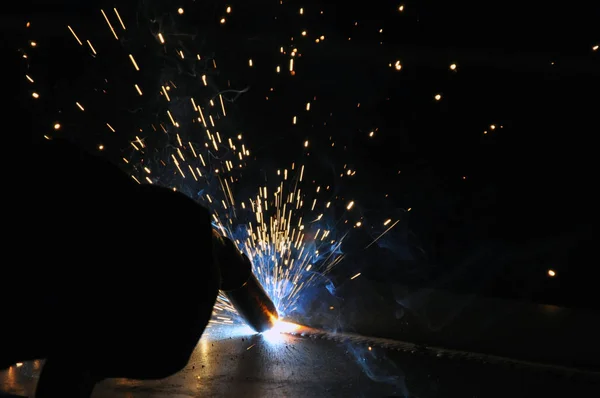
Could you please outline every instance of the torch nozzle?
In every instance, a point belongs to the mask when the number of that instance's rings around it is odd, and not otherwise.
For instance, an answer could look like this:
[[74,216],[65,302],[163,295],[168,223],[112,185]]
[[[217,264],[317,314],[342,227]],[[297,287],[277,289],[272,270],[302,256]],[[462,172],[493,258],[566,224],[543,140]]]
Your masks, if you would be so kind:
[[252,265],[247,256],[239,251],[231,240],[222,236],[213,230],[213,245],[215,253],[215,257],[221,273],[221,289],[238,313],[251,328],[260,333],[271,329],[279,318],[277,310],[273,302],[269,297],[252,271]]

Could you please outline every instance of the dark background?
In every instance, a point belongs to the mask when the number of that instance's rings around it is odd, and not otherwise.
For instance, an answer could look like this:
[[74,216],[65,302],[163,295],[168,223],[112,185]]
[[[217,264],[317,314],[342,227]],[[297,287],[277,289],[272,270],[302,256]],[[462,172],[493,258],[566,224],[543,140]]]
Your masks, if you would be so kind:
[[[219,64],[218,84],[251,89],[229,106],[235,124],[245,135],[259,164],[279,165],[301,155],[303,140],[310,139],[309,163],[314,179],[337,181],[335,195],[344,201],[355,199],[358,211],[351,222],[361,217],[366,225],[380,225],[388,216],[401,215],[402,223],[372,250],[357,250],[335,277],[342,279],[359,269],[365,278],[576,307],[600,309],[596,291],[598,269],[596,252],[597,198],[596,160],[600,102],[600,52],[591,49],[600,43],[599,7],[588,1],[554,6],[546,2],[465,2],[421,1],[323,2],[233,1],[225,3],[215,1],[166,4],[156,1],[118,6],[123,16],[171,15],[178,5],[185,7],[185,25],[198,34],[194,42],[203,54],[214,54]],[[81,26],[97,23],[99,6],[112,7],[111,2],[46,1],[11,3],[3,13],[3,61],[16,65],[18,72],[5,74],[5,79],[18,82],[24,72],[17,48],[28,47],[24,21],[32,20],[40,46],[37,65],[48,65],[42,73],[53,101],[33,104],[24,79],[10,94],[5,93],[6,152],[13,155],[26,131],[47,131],[57,118],[57,110],[78,86],[75,82],[94,79],[72,61],[71,38],[64,26],[74,20]],[[76,136],[79,143],[94,149],[101,138],[107,149],[103,154],[114,161],[128,155],[127,142],[90,130]],[[295,76],[275,74],[275,64],[286,71],[289,57],[278,54],[278,47],[293,43],[299,50]],[[104,66],[113,79],[126,81],[125,67],[117,62]],[[60,114],[61,123],[76,129],[80,121],[66,111]],[[374,235],[366,228],[354,234],[348,248]],[[353,177],[338,179],[345,163],[358,173]],[[104,29],[94,42],[99,49],[111,38]],[[219,23],[227,4],[234,10],[223,27]],[[403,67],[398,73],[387,65],[401,59]],[[303,108],[307,101],[311,101],[310,118]],[[549,278],[546,270],[555,269],[557,277]],[[320,34],[327,38],[320,44],[313,43]],[[310,33],[306,39],[299,34],[305,28]],[[450,63],[457,63],[457,71],[449,70]],[[252,57],[255,67],[249,68],[247,59]],[[438,92],[443,95],[441,102],[433,99]],[[298,125],[290,122],[298,114]],[[129,97],[120,98],[125,107]],[[375,138],[367,137],[376,128]]]

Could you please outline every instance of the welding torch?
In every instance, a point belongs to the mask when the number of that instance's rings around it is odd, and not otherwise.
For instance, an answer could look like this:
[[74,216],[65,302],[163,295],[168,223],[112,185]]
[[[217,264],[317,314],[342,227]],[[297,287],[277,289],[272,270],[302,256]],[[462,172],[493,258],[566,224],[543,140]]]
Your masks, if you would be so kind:
[[214,257],[221,272],[221,290],[245,322],[257,332],[261,333],[272,328],[278,319],[278,313],[274,304],[252,271],[252,265],[249,259],[244,253],[240,252],[231,240],[223,236],[213,229],[213,241]]

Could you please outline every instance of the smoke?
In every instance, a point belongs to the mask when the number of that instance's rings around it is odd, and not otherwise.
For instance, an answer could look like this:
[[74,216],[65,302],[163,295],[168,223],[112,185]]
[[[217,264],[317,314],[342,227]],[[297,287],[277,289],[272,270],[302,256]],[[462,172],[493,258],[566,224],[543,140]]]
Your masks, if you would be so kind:
[[404,397],[409,397],[409,393],[405,381],[405,375],[402,369],[398,368],[396,364],[388,358],[385,351],[370,347],[366,347],[363,345],[349,343],[347,346],[348,353],[352,356],[365,374],[373,381],[377,383],[383,383],[391,385],[396,389],[396,393]]

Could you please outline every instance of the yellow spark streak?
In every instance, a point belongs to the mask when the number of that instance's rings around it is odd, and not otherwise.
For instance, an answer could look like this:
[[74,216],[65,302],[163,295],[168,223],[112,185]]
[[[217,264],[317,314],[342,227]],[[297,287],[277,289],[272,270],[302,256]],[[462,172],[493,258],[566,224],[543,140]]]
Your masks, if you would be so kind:
[[309,101],[306,105],[306,111],[310,111],[310,105],[311,105]]
[[189,143],[190,149],[191,149],[194,156],[195,157],[197,158],[198,157],[195,151],[194,147],[190,141]]
[[169,100],[170,102],[170,98],[166,89],[165,86],[162,86],[162,90],[168,102]]
[[167,110],[167,113],[173,125],[176,127],[178,126],[174,119],[169,110]]
[[34,81],[30,76],[26,75],[27,80],[28,80],[32,83],[34,83]]
[[88,40],[86,40],[87,43],[94,54],[95,55],[97,55],[97,53],[95,49],[92,45],[90,41]]
[[350,210],[354,205],[354,201],[350,201],[352,202],[349,202],[347,206],[347,210]]
[[102,13],[109,27],[115,38],[115,39],[119,40],[119,38],[116,33],[106,14],[104,11],[104,10],[101,9],[101,13]]
[[134,84],[134,86],[139,94],[141,96],[142,96],[142,92],[140,88],[137,84]]
[[201,120],[205,128],[207,128],[207,124],[204,117],[201,106],[198,106],[198,110],[201,117]]
[[294,69],[294,59],[292,58],[290,58],[290,62],[289,69],[291,73]]
[[189,98],[191,99],[192,106],[193,104],[193,108],[196,112],[198,109],[198,108],[193,98]]
[[384,235],[392,229],[395,225],[399,223],[399,220],[395,222],[381,234],[374,240],[365,247],[365,249],[366,249],[376,242]]
[[225,104],[223,102],[223,97],[219,92],[219,98],[221,101],[221,109],[223,109],[223,116],[227,116],[227,112],[225,112]]
[[126,31],[126,28],[123,21],[122,21],[121,17],[118,12],[116,8],[114,8],[114,11],[117,16],[118,19],[124,31],[125,29]]
[[158,33],[158,37],[160,42],[162,43],[160,44],[165,44],[165,41],[163,35],[160,33]]
[[207,84],[206,75],[202,75],[202,80],[205,86],[209,85]]
[[253,66],[253,62],[252,59],[249,59],[249,67],[252,67]]
[[185,178],[185,174],[183,172],[180,167],[179,162],[172,153],[171,156],[177,168],[181,174],[183,178]]
[[295,125],[297,121],[297,117],[295,115],[293,118],[293,124]]
[[198,178],[197,178],[191,165],[188,165],[189,168],[191,173],[192,173],[193,178],[197,181],[198,181]]
[[83,44],[74,31],[70,26],[67,26],[70,31],[73,35],[79,44],[79,45],[83,45]]
[[385,221],[383,225],[386,226],[393,220],[389,219]]
[[107,127],[113,132],[115,132],[115,129],[108,123],[106,123]]
[[135,71],[139,71],[140,70],[132,54],[129,54],[129,57],[133,64],[135,69],[137,70]]
[[84,109],[82,105],[78,102],[76,102],[76,105],[81,109],[79,110],[84,111]]
[[301,183],[303,179],[304,169],[304,165],[302,165],[301,168],[300,178],[299,180]]

